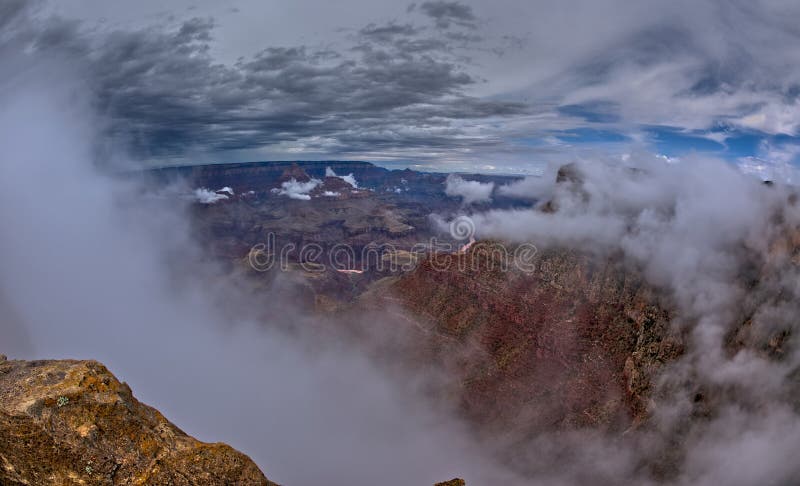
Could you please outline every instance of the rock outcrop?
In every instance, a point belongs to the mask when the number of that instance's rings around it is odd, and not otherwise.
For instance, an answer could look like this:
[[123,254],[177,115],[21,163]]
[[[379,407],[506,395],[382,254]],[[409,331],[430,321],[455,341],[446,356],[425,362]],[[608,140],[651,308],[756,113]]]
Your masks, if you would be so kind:
[[311,178],[305,170],[296,164],[292,164],[291,166],[285,169],[277,181],[278,185],[284,182],[288,182],[293,180],[299,182],[307,182],[311,180]]
[[416,349],[416,360],[448,363],[460,378],[455,394],[466,416],[482,427],[524,433],[586,427],[623,430],[645,418],[652,379],[662,364],[682,354],[681,337],[669,334],[670,307],[659,301],[658,292],[646,285],[641,276],[613,259],[599,261],[577,251],[545,250],[526,263],[527,271],[519,269],[503,245],[483,242],[474,245],[464,254],[452,254],[447,265],[440,254],[422,261],[415,271],[398,279],[386,293],[412,313],[427,335]]
[[267,479],[251,459],[227,445],[203,443],[187,435],[156,410],[139,402],[125,383],[121,383],[100,363],[93,361],[9,361],[0,356],[0,484],[7,485],[118,485],[276,485]]
[[438,483],[433,486],[466,486],[466,482],[462,479],[458,478],[456,478],[449,481]]

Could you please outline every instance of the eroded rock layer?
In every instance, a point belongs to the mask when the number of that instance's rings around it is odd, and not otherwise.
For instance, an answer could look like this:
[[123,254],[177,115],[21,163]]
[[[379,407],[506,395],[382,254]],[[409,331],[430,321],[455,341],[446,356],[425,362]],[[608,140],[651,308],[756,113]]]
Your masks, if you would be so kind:
[[669,307],[657,299],[658,294],[636,273],[612,258],[599,260],[578,252],[550,249],[535,256],[524,272],[505,256],[508,250],[495,243],[479,243],[462,255],[450,255],[450,263],[443,262],[441,256],[428,258],[413,272],[397,280],[391,287],[392,295],[417,316],[431,337],[419,352],[434,355],[436,361],[449,361],[460,377],[458,398],[465,413],[479,424],[500,430],[536,431],[585,427],[623,429],[645,418],[651,378],[662,364],[675,358],[682,352],[681,339],[669,333]]

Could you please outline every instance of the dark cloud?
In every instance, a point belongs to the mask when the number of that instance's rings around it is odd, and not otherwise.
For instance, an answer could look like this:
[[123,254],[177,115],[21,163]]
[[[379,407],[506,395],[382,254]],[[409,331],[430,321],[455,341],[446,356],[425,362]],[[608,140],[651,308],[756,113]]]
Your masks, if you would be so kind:
[[[423,29],[409,24],[370,24],[359,31],[352,48],[336,50],[303,46],[267,47],[252,57],[229,64],[217,63],[209,52],[216,24],[210,18],[193,18],[169,27],[149,27],[131,30],[91,31],[77,21],[50,18],[30,21],[26,30],[37,50],[69,55],[82,65],[95,92],[100,111],[109,115],[114,139],[126,141],[140,155],[160,157],[181,155],[189,151],[210,152],[253,149],[289,143],[308,148],[321,147],[355,154],[373,144],[396,149],[446,145],[443,133],[451,139],[463,134],[453,126],[454,121],[524,113],[523,104],[479,99],[466,94],[466,89],[476,83],[445,40],[424,35]],[[465,137],[458,144],[476,142],[475,137]]]
[[476,19],[471,7],[455,1],[447,1],[439,0],[437,1],[426,1],[419,5],[420,10],[435,21],[436,26],[443,29],[447,29],[453,24],[463,27],[476,28]]
[[[9,0],[0,7],[1,38],[17,37],[21,47],[51,53],[81,68],[97,94],[98,106],[112,119],[111,130],[116,139],[130,143],[139,153],[158,158],[232,150],[271,154],[358,156],[376,154],[375,142],[387,153],[446,159],[503,157],[512,152],[528,160],[542,151],[573,151],[578,144],[600,143],[603,139],[660,148],[647,135],[647,126],[668,126],[721,143],[745,131],[774,136],[796,136],[800,131],[800,50],[800,6],[791,0],[712,0],[700,3],[689,1],[570,0],[531,2],[508,0],[497,7],[447,1],[427,1],[411,5],[397,17],[363,16],[372,21],[354,25],[346,14],[329,20],[336,33],[312,40],[313,25],[295,25],[298,42],[285,33],[271,37],[288,41],[261,43],[261,34],[247,35],[249,54],[236,60],[243,46],[231,46],[229,31],[244,21],[226,25],[225,16],[207,7],[197,8],[196,17],[182,22],[164,14],[157,25],[117,22],[93,24],[86,21],[25,14],[41,10],[34,4]],[[610,135],[606,137],[575,137],[551,145],[547,136],[571,131]],[[301,14],[313,2],[297,7]]]
[[0,3],[0,29],[4,29],[13,23],[22,16],[24,12],[31,8],[34,3],[26,0],[5,0]]
[[394,40],[398,37],[405,37],[412,36],[418,33],[420,29],[410,24],[405,24],[387,23],[389,24],[382,25],[370,24],[360,30],[360,34],[365,37],[368,38],[383,42],[388,42]]

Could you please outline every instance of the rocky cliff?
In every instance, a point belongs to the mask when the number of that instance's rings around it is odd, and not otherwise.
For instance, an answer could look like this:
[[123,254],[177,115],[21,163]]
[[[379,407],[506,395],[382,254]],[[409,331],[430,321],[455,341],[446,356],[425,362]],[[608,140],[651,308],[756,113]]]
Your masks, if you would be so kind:
[[415,271],[394,281],[382,295],[399,303],[417,318],[426,337],[416,351],[419,359],[443,363],[455,370],[459,380],[454,392],[466,416],[485,429],[526,433],[584,427],[623,430],[645,418],[651,378],[662,364],[682,354],[681,337],[669,333],[669,303],[659,300],[657,291],[646,285],[640,276],[615,259],[597,260],[586,254],[564,250],[547,250],[536,255],[525,271],[515,266],[503,244],[478,243],[461,255],[452,254],[447,264],[434,255],[421,263]]
[[263,162],[185,166],[154,169],[147,173],[154,181],[163,183],[181,180],[195,187],[232,187],[237,193],[249,190],[256,190],[274,187],[285,174],[290,176],[284,180],[289,180],[294,172],[296,179],[301,172],[306,178],[310,177],[323,178],[328,167],[335,171],[354,173],[358,180],[369,182],[385,178],[389,171],[367,162],[349,161],[312,161],[286,162]]
[[0,484],[7,485],[105,485],[273,485],[247,456],[224,444],[201,443],[180,430],[156,410],[139,402],[125,383],[121,383],[100,363],[93,361],[9,361],[0,356]]

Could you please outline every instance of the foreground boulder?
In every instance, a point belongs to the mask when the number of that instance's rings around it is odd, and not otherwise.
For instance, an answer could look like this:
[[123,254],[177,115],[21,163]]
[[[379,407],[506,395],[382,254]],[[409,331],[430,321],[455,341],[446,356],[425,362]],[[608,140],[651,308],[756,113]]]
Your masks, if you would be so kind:
[[272,485],[251,459],[227,445],[203,443],[185,434],[156,410],[136,400],[127,384],[121,383],[100,363],[93,361],[9,361],[0,355],[0,484],[16,485],[69,484]]

